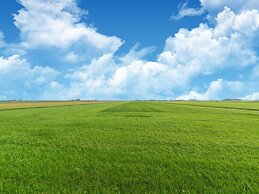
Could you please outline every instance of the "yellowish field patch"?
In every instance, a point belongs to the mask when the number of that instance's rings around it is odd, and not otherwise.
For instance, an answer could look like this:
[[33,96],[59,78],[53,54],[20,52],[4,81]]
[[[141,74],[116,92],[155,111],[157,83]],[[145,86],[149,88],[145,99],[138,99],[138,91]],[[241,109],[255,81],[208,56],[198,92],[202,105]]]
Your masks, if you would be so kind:
[[63,106],[77,105],[88,104],[93,104],[100,103],[100,101],[30,101],[24,102],[26,101],[21,102],[17,101],[18,102],[14,101],[15,102],[0,102],[0,110],[11,109],[29,108],[46,107]]

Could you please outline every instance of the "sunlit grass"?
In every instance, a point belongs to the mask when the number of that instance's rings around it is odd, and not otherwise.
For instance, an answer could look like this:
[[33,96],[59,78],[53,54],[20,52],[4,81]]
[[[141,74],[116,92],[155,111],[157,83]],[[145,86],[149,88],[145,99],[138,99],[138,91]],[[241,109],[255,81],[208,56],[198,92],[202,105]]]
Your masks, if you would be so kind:
[[[41,109],[28,109],[0,111],[0,193],[91,193],[142,193],[147,192],[166,193],[259,193],[259,111],[241,109],[213,108],[214,103],[206,102],[206,107],[183,105],[167,102],[107,102],[105,103],[57,107],[52,107]],[[252,103],[247,103],[237,107],[245,108],[258,107]],[[227,106],[218,102],[217,106]]]

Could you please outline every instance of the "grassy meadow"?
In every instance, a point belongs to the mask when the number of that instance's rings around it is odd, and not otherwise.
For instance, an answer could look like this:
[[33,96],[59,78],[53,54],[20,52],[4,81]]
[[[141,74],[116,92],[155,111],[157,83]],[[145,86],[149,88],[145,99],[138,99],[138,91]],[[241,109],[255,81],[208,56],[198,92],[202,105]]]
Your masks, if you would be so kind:
[[0,193],[259,193],[259,103],[252,102],[151,102],[113,102],[91,103],[69,102],[69,104],[60,104],[39,102],[23,103],[0,103]]

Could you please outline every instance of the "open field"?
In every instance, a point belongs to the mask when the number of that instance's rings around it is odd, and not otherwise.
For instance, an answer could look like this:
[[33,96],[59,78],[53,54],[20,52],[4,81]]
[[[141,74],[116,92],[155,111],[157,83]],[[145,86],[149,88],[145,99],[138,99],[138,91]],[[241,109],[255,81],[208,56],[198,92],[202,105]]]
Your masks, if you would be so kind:
[[0,110],[13,109],[33,108],[48,107],[69,106],[74,105],[92,104],[99,103],[101,103],[98,101],[41,101],[37,102],[33,101],[10,101],[8,102],[0,102]]
[[[67,106],[10,110],[3,110],[5,105],[1,103],[0,120],[0,193],[141,193],[145,192],[162,193],[259,193],[259,103],[235,102],[108,102],[102,103]],[[21,107],[17,103],[17,108]]]
[[230,109],[248,110],[258,110],[259,112],[259,102],[254,102],[236,101],[222,101],[224,102],[216,101],[211,102],[207,101],[198,101],[194,102],[176,101],[178,102],[173,102],[171,103],[182,105],[194,106],[203,107],[219,108]]

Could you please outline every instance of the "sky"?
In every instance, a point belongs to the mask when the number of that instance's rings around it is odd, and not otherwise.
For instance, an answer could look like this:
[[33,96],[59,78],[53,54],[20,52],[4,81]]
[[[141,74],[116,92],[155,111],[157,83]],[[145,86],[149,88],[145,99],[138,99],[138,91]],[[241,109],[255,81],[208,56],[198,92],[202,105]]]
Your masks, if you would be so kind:
[[230,99],[259,100],[259,0],[163,0],[141,0],[122,1],[116,0],[0,0],[0,100],[69,100],[73,99],[98,100],[148,100],[152,99],[163,100],[215,100]]

